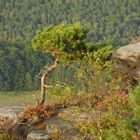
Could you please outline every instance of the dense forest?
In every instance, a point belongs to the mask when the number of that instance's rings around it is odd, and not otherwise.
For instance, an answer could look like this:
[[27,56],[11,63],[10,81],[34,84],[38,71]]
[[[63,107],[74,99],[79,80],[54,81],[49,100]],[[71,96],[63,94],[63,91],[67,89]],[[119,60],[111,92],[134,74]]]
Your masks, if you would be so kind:
[[38,85],[38,81],[37,77],[34,76],[37,75],[40,70],[41,67],[43,67],[43,64],[44,66],[47,59],[49,62],[49,57],[45,56],[44,54],[40,52],[34,51],[30,48],[26,48],[20,44],[16,44],[10,45],[12,44],[2,44],[1,42],[0,47],[0,90],[30,90],[37,89]]
[[23,1],[15,0],[0,0],[0,90],[30,90],[38,88],[37,84],[38,80],[35,79],[35,75],[40,71],[41,67],[51,60],[50,56],[47,56],[30,48],[30,44],[32,39],[35,35],[36,31],[43,28],[44,26],[52,24],[56,25],[62,23],[68,24],[69,23],[81,22],[84,26],[89,28],[89,32],[87,40],[94,42],[96,44],[111,44],[114,46],[120,46],[126,44],[135,37],[140,35],[140,0],[76,0],[21,0]]

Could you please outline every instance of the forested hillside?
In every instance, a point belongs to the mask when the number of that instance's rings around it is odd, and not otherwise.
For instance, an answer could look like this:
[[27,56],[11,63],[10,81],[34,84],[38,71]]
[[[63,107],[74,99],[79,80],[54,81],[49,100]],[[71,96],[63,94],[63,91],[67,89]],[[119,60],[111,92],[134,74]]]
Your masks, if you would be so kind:
[[39,73],[41,66],[42,68],[44,64],[45,66],[47,59],[49,62],[49,57],[40,52],[36,51],[36,53],[33,49],[26,47],[26,48],[20,44],[7,44],[1,43],[0,46],[0,90],[4,91],[6,90],[10,91],[11,90],[34,90],[38,88],[38,80],[36,75]]
[[[15,0],[0,0],[0,90],[28,90],[34,88],[35,80],[33,79],[40,69],[42,65],[46,64],[46,56],[37,52],[33,52],[33,50],[24,46],[30,46],[30,41],[34,36],[36,31],[44,27],[44,26],[52,24],[69,23],[81,22],[86,27],[88,27],[90,31],[87,39],[95,43],[99,44],[104,42],[107,44],[112,44],[115,46],[119,46],[128,43],[128,41],[137,36],[140,35],[140,0],[76,0],[21,0],[23,1]],[[27,81],[31,81],[31,87],[26,86]],[[38,55],[42,55],[42,57],[38,57]],[[22,77],[28,77],[27,79]],[[28,67],[24,65],[29,65]],[[12,77],[9,76],[12,75]]]
[[80,21],[89,27],[91,31],[90,38],[94,41],[104,40],[108,39],[112,41],[116,44],[123,43],[136,36],[140,34],[140,27],[138,26],[140,23],[140,1],[138,0],[80,0],[35,0],[37,1],[31,0],[21,0],[23,1],[15,0],[0,0],[0,40],[3,41],[14,42],[18,40],[29,40],[33,36],[37,29],[49,24],[56,24],[64,22],[65,23],[70,23]]

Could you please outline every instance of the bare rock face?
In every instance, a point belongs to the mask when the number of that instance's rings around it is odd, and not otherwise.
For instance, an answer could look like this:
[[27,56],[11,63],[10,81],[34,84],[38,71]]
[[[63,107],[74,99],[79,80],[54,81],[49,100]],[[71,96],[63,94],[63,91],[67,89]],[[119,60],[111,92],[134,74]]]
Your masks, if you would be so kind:
[[15,106],[11,107],[8,107],[0,108],[0,117],[12,119],[16,119],[21,112],[23,111],[23,107],[20,107]]
[[139,79],[138,78],[140,75],[140,42],[137,43],[128,45],[127,45],[120,48],[114,53],[113,58],[115,59],[116,63],[117,63],[116,68],[115,70],[124,74],[126,74],[135,79]]
[[20,123],[22,124],[19,123],[19,119],[18,119],[24,109],[24,107],[14,106],[10,107],[6,107],[0,108],[0,133],[6,133],[12,136],[13,138],[11,139],[25,140],[25,138],[29,132],[30,131],[30,127],[28,125],[24,124]]
[[28,134],[27,139],[28,140],[51,140],[51,138],[46,132],[40,131],[32,131],[32,132]]

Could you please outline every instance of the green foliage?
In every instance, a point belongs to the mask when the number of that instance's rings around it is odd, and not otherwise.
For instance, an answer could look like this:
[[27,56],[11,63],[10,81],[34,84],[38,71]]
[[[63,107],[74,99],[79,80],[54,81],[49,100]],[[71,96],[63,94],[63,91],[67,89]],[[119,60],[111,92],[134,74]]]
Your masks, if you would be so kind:
[[105,70],[106,70],[110,72],[112,68],[113,62],[111,60],[112,55],[113,51],[113,47],[111,46],[103,46],[103,47],[97,50],[90,53],[84,58],[85,62],[90,61],[91,61],[91,62],[93,66],[91,67],[94,67],[94,71],[97,70],[102,70],[100,69]]
[[52,26],[53,25],[44,28],[43,31],[39,31],[32,41],[32,45],[34,49],[35,48],[46,52],[46,51],[51,53],[52,55],[61,59],[61,58],[66,59],[64,58],[74,59],[79,58],[83,58],[84,54],[86,54],[91,49],[91,45],[92,43],[86,41],[88,31],[79,23],[75,23],[75,24],[68,25],[60,24],[62,25]]
[[30,90],[32,90],[33,84],[33,82],[32,77],[30,73],[26,73],[25,82],[26,80],[25,85],[25,89]]
[[103,66],[107,64],[106,63],[111,61],[110,58],[111,60],[111,56],[113,51],[112,50],[112,46],[106,46],[102,48],[94,52],[93,51],[93,55],[92,58],[93,56],[93,61],[95,61],[98,65],[102,65],[103,69],[105,66]]
[[3,140],[14,140],[11,138],[13,137],[8,134],[0,134],[0,139]]
[[[140,81],[139,84],[137,86],[130,95],[130,101],[133,106],[134,106],[133,110],[135,114],[136,118],[137,117],[140,117],[139,115],[140,111],[140,106],[139,108],[140,102],[139,103],[140,99]],[[139,118],[139,119],[140,119],[140,118]]]
[[1,42],[0,45],[0,53],[1,51],[0,58],[0,90],[2,91],[21,90],[33,90],[38,89],[39,84],[38,80],[36,76],[39,72],[42,67],[46,64],[46,60],[50,61],[52,59],[48,56],[47,56],[40,52],[36,51],[35,52],[32,48],[21,46],[21,44],[10,44]]
[[[112,47],[108,46],[100,49],[99,50],[88,53],[88,55],[84,57],[84,59],[78,64],[75,76],[77,79],[77,88],[79,91],[83,91],[87,93],[91,93],[96,96],[96,94],[104,94],[104,95],[108,92],[109,88],[110,87],[112,83],[113,75],[112,71],[113,63],[111,60],[112,51]],[[115,80],[114,81],[115,83]]]
[[[132,92],[131,90],[130,92],[129,101],[132,107],[133,116],[131,121],[130,122],[132,126],[133,129],[139,132],[140,128],[140,81],[139,79],[139,83]],[[140,132],[139,135],[140,137]]]

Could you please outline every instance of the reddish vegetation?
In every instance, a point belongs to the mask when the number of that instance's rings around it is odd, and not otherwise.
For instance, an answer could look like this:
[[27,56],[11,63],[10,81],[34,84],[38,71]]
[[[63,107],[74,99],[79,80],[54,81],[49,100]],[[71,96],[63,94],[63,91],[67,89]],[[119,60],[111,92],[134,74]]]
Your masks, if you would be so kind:
[[5,133],[11,131],[11,130],[13,126],[13,120],[8,118],[0,118],[0,134],[3,133]]
[[121,108],[123,109],[124,106],[127,106],[128,102],[128,95],[122,92],[119,92],[121,93],[109,95],[105,96],[105,97],[102,101],[97,104],[96,108],[97,110],[101,110],[104,111],[102,110],[108,111],[112,108],[115,112],[121,111],[120,107]]
[[32,124],[36,124],[48,119],[53,116],[57,114],[58,109],[58,105],[54,104],[56,103],[52,103],[50,104],[43,104],[34,106],[30,106],[26,107],[24,111],[23,110],[22,119],[23,117],[25,121],[26,120],[27,123]]

